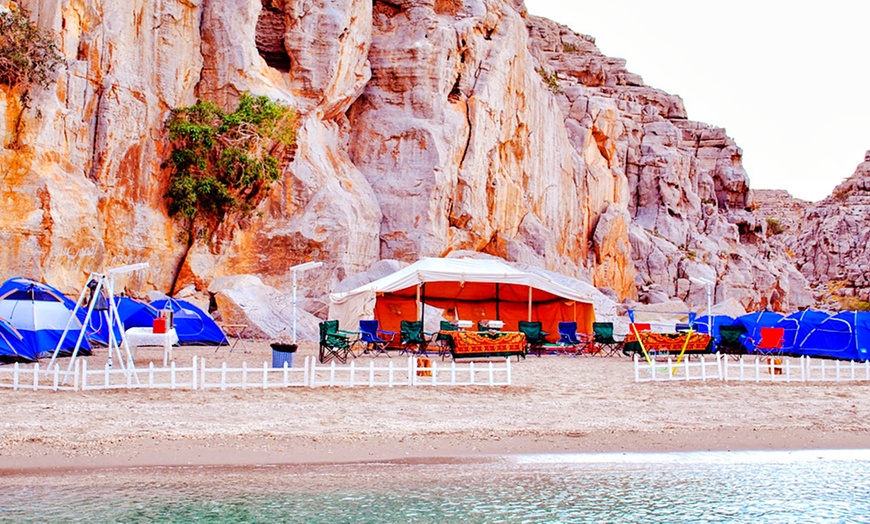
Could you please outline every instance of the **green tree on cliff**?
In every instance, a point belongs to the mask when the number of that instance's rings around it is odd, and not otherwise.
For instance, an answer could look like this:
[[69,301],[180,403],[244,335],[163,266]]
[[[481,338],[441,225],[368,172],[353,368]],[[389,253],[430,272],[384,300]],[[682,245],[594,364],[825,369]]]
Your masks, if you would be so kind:
[[271,183],[279,178],[281,167],[290,157],[295,138],[295,114],[291,109],[264,96],[256,97],[243,92],[235,110],[229,114],[211,102],[199,100],[192,106],[173,109],[166,124],[171,144],[169,158],[164,166],[171,168],[169,188],[164,196],[169,199],[168,209],[170,216],[189,221],[189,245],[193,244],[196,228],[204,226],[204,232],[213,232],[233,214],[243,217],[248,215],[266,194]]
[[23,88],[25,98],[30,88],[35,85],[46,87],[51,83],[51,73],[62,62],[62,58],[51,35],[40,30],[36,26],[29,18],[29,14],[24,8],[15,8],[8,10],[0,10],[0,84]]

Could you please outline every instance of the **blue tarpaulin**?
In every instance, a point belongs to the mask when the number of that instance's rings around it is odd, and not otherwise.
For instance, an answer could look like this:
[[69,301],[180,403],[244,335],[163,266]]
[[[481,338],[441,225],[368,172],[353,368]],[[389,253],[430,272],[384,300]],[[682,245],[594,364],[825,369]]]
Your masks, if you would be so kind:
[[740,316],[735,321],[742,324],[746,327],[746,335],[740,339],[748,353],[756,353],[756,345],[761,341],[761,327],[773,327],[785,316],[779,313],[768,311],[759,311]]
[[806,337],[797,350],[798,354],[850,360],[863,361],[870,357],[870,312],[863,312],[847,311],[838,313],[829,317],[817,325]]
[[[713,332],[713,336],[717,341],[720,337],[719,328],[722,326],[732,326],[737,321],[733,317],[726,315],[712,315]],[[696,332],[704,334],[709,334],[710,317],[704,315],[697,318],[693,324],[693,328]]]
[[804,341],[810,332],[830,316],[827,312],[816,310],[808,309],[789,314],[780,320],[774,327],[781,327],[784,331],[784,335],[783,352],[797,355],[801,354],[800,350]]

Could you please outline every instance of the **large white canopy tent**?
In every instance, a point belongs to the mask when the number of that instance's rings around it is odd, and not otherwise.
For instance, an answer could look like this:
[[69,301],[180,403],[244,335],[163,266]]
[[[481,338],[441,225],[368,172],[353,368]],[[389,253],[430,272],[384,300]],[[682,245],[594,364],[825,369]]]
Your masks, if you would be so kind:
[[342,329],[356,330],[360,319],[378,319],[383,330],[399,331],[401,320],[421,320],[425,305],[442,309],[446,318],[469,320],[475,323],[482,320],[502,320],[505,330],[516,330],[518,320],[541,321],[545,331],[555,337],[558,321],[576,321],[580,332],[591,332],[595,318],[592,298],[582,291],[569,288],[540,275],[521,271],[500,260],[493,259],[426,258],[385,277],[347,292],[330,294],[329,318],[338,320]]

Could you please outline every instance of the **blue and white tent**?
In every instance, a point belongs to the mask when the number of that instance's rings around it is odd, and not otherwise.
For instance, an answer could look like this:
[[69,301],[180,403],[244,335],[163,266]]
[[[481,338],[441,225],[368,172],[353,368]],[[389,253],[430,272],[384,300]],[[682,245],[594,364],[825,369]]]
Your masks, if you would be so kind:
[[[21,335],[31,354],[35,357],[51,356],[57,346],[65,328],[69,329],[60,347],[60,354],[70,354],[74,349],[82,328],[81,322],[73,314],[75,303],[53,287],[23,278],[12,278],[0,285],[0,316],[8,321]],[[90,354],[90,346],[86,338],[81,341],[80,354]]]
[[179,345],[228,345],[228,340],[223,331],[209,315],[196,306],[186,301],[171,298],[152,301],[151,306],[157,310],[173,310],[174,324],[179,340]]
[[31,362],[37,359],[36,355],[32,353],[29,347],[25,343],[21,335],[7,320],[0,318],[0,362],[8,363],[13,362]]

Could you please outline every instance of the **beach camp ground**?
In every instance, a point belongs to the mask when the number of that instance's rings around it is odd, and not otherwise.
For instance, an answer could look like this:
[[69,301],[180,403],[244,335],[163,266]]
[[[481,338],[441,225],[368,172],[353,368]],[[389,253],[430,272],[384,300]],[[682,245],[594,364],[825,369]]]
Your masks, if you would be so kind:
[[228,345],[228,340],[223,331],[208,314],[189,302],[173,299],[161,299],[148,304],[126,297],[114,296],[111,308],[103,290],[94,294],[95,287],[91,279],[82,294],[85,299],[81,305],[52,286],[24,278],[18,277],[6,280],[0,287],[0,362],[34,362],[41,358],[70,356],[74,353],[83,356],[89,355],[94,347],[107,347],[112,340],[118,346],[124,337],[121,332],[135,329],[153,333],[156,319],[172,316],[171,330],[174,342],[183,345],[200,345],[213,346]]
[[[414,263],[387,276],[351,290],[330,294],[328,318],[320,325],[319,360],[344,362],[353,357],[403,354],[458,359],[481,359],[556,354],[601,356],[670,355],[680,359],[702,354],[793,355],[864,362],[870,358],[870,313],[807,310],[784,314],[768,311],[754,312],[739,316],[682,314],[673,323],[646,323],[629,311],[628,333],[615,333],[613,322],[596,319],[592,295],[536,273],[520,270],[498,259],[427,258]],[[95,347],[103,347],[134,335],[151,336],[164,318],[170,325],[169,345],[199,345],[216,347],[230,343],[222,328],[205,312],[190,302],[173,298],[160,299],[149,304],[118,295],[107,301],[105,290],[96,293],[90,280],[79,304],[51,286],[23,278],[12,278],[0,285],[0,362],[33,362],[49,356],[87,355]]]

